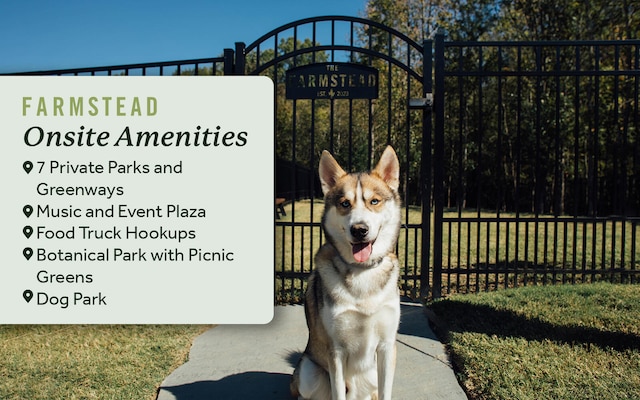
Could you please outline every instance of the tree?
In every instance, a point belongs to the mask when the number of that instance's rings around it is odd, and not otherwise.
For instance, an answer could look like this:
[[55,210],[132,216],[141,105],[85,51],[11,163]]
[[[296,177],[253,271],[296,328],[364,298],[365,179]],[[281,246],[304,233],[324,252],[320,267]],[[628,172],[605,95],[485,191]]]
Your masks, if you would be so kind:
[[501,9],[501,15],[499,29],[494,32],[495,37],[507,40],[602,40],[606,39],[619,40],[638,38],[640,31],[640,17],[638,13],[640,4],[635,0],[623,0],[614,2],[602,0],[589,0],[585,1],[567,0],[506,0]]
[[[633,192],[637,153],[637,106],[635,97],[637,81],[629,77],[545,77],[541,74],[556,70],[637,70],[637,49],[632,46],[585,46],[503,48],[493,47],[475,48],[471,47],[449,48],[447,67],[468,71],[526,71],[540,73],[540,77],[505,77],[471,76],[447,80],[445,147],[449,163],[445,168],[450,204],[561,214],[569,207],[576,212],[591,213],[610,207],[621,209],[622,205],[614,206],[617,187],[627,185],[627,196]],[[608,1],[600,0],[482,0],[478,1],[426,0],[370,0],[365,7],[365,17],[395,28],[418,42],[431,38],[436,31],[444,33],[447,40],[467,41],[488,40],[538,40],[632,39],[640,37],[640,14],[637,0]],[[374,116],[387,109],[390,116],[402,113],[403,81],[397,70],[382,60],[372,60],[385,80],[392,82],[392,90],[375,104]],[[391,37],[381,30],[362,30],[360,40],[373,49],[420,62],[396,43],[388,43]],[[375,130],[385,129],[381,118],[376,120]],[[581,189],[578,183],[589,181],[589,189]],[[400,120],[399,125],[417,123],[410,119]],[[581,65],[575,67],[577,51]],[[592,201],[598,197],[599,206]]]

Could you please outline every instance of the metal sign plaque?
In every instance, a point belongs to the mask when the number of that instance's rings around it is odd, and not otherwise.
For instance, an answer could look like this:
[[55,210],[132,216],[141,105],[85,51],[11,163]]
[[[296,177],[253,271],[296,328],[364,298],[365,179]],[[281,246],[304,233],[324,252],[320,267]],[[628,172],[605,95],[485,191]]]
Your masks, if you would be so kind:
[[286,71],[286,99],[373,99],[378,98],[378,69],[358,64],[333,62],[313,64],[297,67]]

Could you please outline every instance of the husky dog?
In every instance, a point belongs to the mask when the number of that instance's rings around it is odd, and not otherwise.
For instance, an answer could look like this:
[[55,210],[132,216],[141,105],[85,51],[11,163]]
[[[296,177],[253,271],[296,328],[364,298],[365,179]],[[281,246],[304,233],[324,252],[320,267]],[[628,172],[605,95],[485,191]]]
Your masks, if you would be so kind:
[[305,312],[309,334],[307,346],[294,372],[290,387],[292,396],[303,400],[338,400],[355,399],[390,400],[395,369],[396,339],[400,315],[399,291],[397,286],[399,271],[395,250],[400,225],[399,162],[392,146],[387,146],[376,167],[369,173],[346,173],[328,151],[324,151],[320,159],[319,172],[325,203],[322,223],[327,241],[315,255],[315,268],[309,279],[305,301]]

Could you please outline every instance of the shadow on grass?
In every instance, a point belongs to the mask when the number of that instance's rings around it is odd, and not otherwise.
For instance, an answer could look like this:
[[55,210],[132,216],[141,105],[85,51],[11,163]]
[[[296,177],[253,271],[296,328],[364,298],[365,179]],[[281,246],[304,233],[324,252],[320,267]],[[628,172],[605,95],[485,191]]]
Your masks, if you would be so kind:
[[610,348],[620,351],[635,349],[640,349],[640,336],[621,332],[607,331],[589,327],[553,324],[536,318],[530,318],[508,310],[499,310],[489,306],[473,304],[455,300],[446,300],[429,305],[430,310],[436,315],[435,328],[438,335],[443,341],[448,342],[448,334],[452,332],[472,332],[501,337],[519,337],[532,341],[550,340],[554,342],[574,345],[597,346],[603,349]]
[[178,400],[226,399],[231,400],[261,399],[270,400],[290,399],[289,389],[290,375],[288,374],[263,372],[264,371],[249,371],[228,376],[216,381],[211,380],[207,381],[199,381],[180,385],[163,387],[162,390],[168,391]]

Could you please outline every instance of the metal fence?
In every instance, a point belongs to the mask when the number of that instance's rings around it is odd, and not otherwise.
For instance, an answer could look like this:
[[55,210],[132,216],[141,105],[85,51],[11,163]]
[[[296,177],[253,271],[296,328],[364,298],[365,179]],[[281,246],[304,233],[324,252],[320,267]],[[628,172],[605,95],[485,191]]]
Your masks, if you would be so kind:
[[434,185],[434,296],[454,292],[470,292],[531,284],[571,283],[604,280],[619,282],[638,282],[640,275],[640,247],[638,243],[640,220],[640,126],[639,99],[640,77],[640,41],[556,42],[447,42],[440,35],[435,42],[435,123],[434,174],[439,176]]
[[[420,44],[384,25],[356,17],[319,17],[293,22],[269,32],[251,44],[237,43],[234,49],[225,49],[221,57],[165,62],[20,73],[35,75],[200,75],[263,74],[275,82],[276,187],[281,189],[286,214],[276,220],[275,273],[276,302],[300,302],[316,249],[323,243],[320,221],[322,206],[315,173],[320,152],[328,148],[349,171],[370,168],[386,144],[394,144],[402,163],[401,187],[404,209],[398,251],[401,268],[401,293],[413,297],[438,297],[455,292],[473,292],[533,284],[577,283],[604,280],[635,283],[640,281],[640,111],[640,41],[592,42],[447,42],[442,35]],[[287,69],[326,62],[342,62],[370,66],[380,71],[378,99],[340,99],[286,100],[283,80]],[[433,109],[426,101],[433,92]]]
[[234,70],[234,52],[230,49],[224,49],[224,56],[218,57],[171,61],[128,64],[110,66],[63,69],[39,71],[20,72],[10,75],[47,75],[70,76],[166,76],[189,75],[232,75]]

